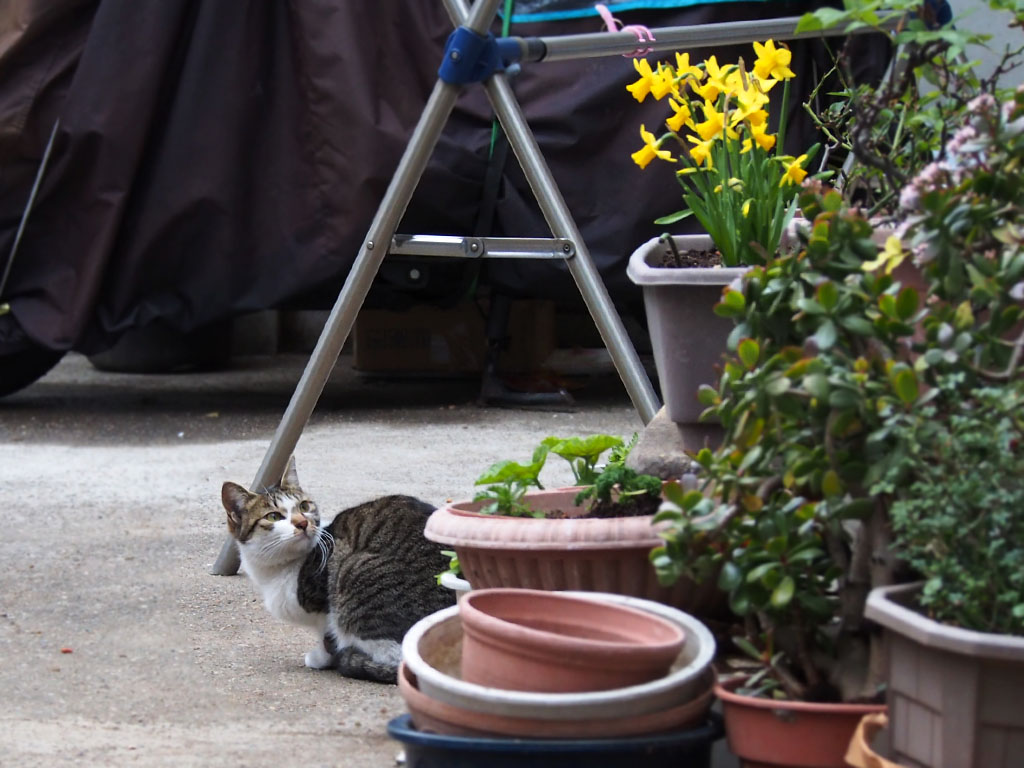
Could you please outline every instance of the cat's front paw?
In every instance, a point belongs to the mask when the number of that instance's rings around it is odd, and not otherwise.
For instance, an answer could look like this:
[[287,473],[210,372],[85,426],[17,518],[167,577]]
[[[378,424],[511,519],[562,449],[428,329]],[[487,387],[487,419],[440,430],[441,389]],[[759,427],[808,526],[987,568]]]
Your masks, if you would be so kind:
[[332,667],[334,662],[333,656],[322,645],[306,653],[304,658],[305,666],[312,669],[326,669]]

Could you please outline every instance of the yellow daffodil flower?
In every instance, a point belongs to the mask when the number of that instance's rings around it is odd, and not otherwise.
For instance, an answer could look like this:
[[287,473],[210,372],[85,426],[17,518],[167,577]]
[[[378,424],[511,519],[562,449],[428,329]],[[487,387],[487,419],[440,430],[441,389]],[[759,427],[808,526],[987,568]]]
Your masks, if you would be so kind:
[[744,139],[742,146],[741,154],[748,152],[752,149],[753,143],[755,143],[768,153],[775,145],[776,141],[776,135],[767,133],[767,124],[763,120],[757,123],[748,122],[748,126],[751,138]]
[[903,262],[907,255],[907,251],[903,249],[900,239],[894,235],[890,235],[886,240],[884,247],[879,253],[877,259],[866,261],[862,264],[863,271],[872,271],[884,267],[885,274],[890,274]]
[[749,73],[749,76],[753,85],[762,93],[766,95],[770,92],[773,87],[781,81],[774,78],[761,78],[755,73]]
[[785,169],[779,185],[780,187],[789,184],[794,184],[799,185],[807,175],[807,171],[800,166],[807,160],[807,155],[803,154],[794,160],[785,164]]
[[713,140],[708,140],[702,141],[696,137],[692,136],[686,136],[687,140],[696,145],[690,149],[689,153],[694,162],[699,165],[704,164],[709,170],[713,168],[713,159],[711,149],[713,144]]
[[706,101],[703,106],[704,121],[695,124],[694,129],[703,140],[706,141],[721,137],[725,126],[725,118],[724,114],[717,111],[713,103]]
[[787,47],[776,48],[773,40],[768,40],[763,44],[754,41],[753,45],[757,58],[754,67],[755,74],[762,79],[775,78],[782,80],[793,78],[795,74],[789,67],[793,56]]
[[749,78],[747,81],[747,87],[742,87],[736,90],[733,94],[739,107],[738,111],[745,115],[764,109],[769,104],[769,98],[767,94],[760,89],[756,78]]
[[746,121],[748,125],[760,127],[762,131],[766,130],[768,114],[766,110],[761,109],[750,112],[750,113],[746,115]]
[[744,218],[748,217],[751,204],[753,199],[747,199],[743,204],[741,211]]
[[652,70],[649,62],[645,59],[640,60],[634,59],[633,61],[634,67],[641,77],[636,81],[629,85],[627,85],[627,89],[637,101],[642,103],[646,97],[651,91],[652,84],[655,76]]
[[739,103],[729,114],[729,125],[734,128],[745,122],[750,123],[752,115],[757,122],[763,122],[759,113],[763,111],[755,105]]
[[670,98],[669,103],[674,112],[672,116],[666,120],[666,126],[672,131],[677,133],[685,126],[692,126],[692,115],[689,105],[685,101],[680,103],[675,100]]
[[694,91],[708,101],[715,102],[720,93],[729,91],[730,87],[727,81],[727,77],[732,68],[728,65],[722,69],[718,64],[716,56],[713,55],[704,62],[707,81],[699,86],[694,86]]
[[698,66],[690,64],[690,60],[689,53],[682,53],[676,52],[675,56],[676,60],[676,75],[679,80],[690,79],[698,83],[704,78],[704,73]]
[[657,72],[653,74],[650,86],[650,93],[656,100],[660,100],[666,96],[675,92],[677,88],[672,70],[659,64]]
[[659,149],[659,140],[651,133],[647,131],[643,125],[641,125],[640,131],[644,146],[639,150],[631,154],[633,161],[641,168],[645,168],[653,159],[658,158],[671,162],[675,162],[675,159],[668,150],[663,150]]

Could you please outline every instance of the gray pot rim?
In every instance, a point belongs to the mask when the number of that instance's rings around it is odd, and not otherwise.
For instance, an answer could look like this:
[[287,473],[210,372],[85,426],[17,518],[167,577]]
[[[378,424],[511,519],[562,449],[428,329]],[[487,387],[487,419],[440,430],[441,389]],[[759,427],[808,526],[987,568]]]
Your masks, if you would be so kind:
[[[676,285],[727,285],[740,278],[748,271],[748,267],[707,267],[669,268],[653,267],[647,262],[653,258],[662,245],[658,236],[644,243],[631,254],[627,267],[627,275],[634,284],[644,287],[649,286]],[[711,242],[710,236],[703,234],[673,236],[673,241],[683,248],[693,248],[708,247]]]
[[910,583],[875,588],[869,594],[865,610],[865,617],[924,646],[949,652],[989,659],[1024,663],[1024,637],[1004,634],[988,633],[948,626],[928,618],[903,604],[909,601],[923,587],[923,582]]

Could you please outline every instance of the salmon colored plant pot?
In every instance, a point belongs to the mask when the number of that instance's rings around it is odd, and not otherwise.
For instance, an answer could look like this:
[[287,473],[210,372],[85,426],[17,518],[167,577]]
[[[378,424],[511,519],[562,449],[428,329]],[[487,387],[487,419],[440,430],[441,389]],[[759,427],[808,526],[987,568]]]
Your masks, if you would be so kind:
[[835,704],[772,700],[741,695],[732,691],[742,682],[735,680],[723,685],[716,685],[715,692],[721,701],[729,749],[740,759],[743,768],[847,768],[845,757],[850,742],[861,720],[865,715],[885,711],[885,705]]
[[613,717],[572,720],[557,720],[539,716],[523,717],[493,714],[473,708],[462,707],[432,698],[420,690],[417,679],[403,662],[399,667],[398,688],[417,728],[425,732],[461,736],[506,736],[539,739],[619,738],[679,730],[698,725],[706,720],[713,697],[711,684],[696,698],[668,708],[647,713],[634,713],[624,709],[620,714]]
[[702,618],[720,617],[729,610],[713,578],[699,585],[682,578],[669,588],[661,585],[649,558],[650,550],[662,543],[652,517],[584,518],[585,509],[572,503],[578,490],[572,488],[529,492],[526,502],[537,511],[561,510],[565,517],[556,519],[492,515],[479,512],[484,503],[467,501],[446,504],[430,515],[425,530],[425,537],[456,551],[464,577],[477,589],[503,587],[551,590],[575,590],[614,593],[657,601]]
[[468,682],[502,689],[556,693],[610,690],[645,683],[665,676],[686,639],[680,626],[651,613],[620,604],[546,591],[515,589],[472,590],[458,605],[464,633],[461,668],[462,678]]
[[679,626],[684,631],[685,641],[668,674],[649,683],[610,690],[575,693],[545,693],[507,690],[474,684],[461,679],[461,660],[464,635],[458,606],[452,606],[424,617],[405,634],[402,644],[402,658],[423,694],[434,700],[450,704],[459,709],[520,719],[591,721],[607,721],[626,716],[645,715],[676,708],[699,697],[713,686],[714,676],[711,664],[716,652],[715,640],[709,629],[694,617],[661,603],[609,593],[575,592],[571,594],[589,599],[623,604],[658,615]]

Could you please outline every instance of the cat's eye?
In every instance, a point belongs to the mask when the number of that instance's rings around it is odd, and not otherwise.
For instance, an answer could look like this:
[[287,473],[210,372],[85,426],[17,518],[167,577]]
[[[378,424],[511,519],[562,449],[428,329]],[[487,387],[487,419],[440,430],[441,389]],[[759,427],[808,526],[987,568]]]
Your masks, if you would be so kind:
[[310,512],[312,508],[312,504],[308,501],[302,501],[299,507],[302,513],[306,513]]
[[279,512],[276,511],[268,513],[264,518],[265,519],[274,522],[279,521],[284,519],[284,515]]

